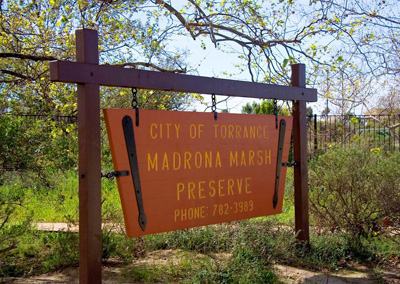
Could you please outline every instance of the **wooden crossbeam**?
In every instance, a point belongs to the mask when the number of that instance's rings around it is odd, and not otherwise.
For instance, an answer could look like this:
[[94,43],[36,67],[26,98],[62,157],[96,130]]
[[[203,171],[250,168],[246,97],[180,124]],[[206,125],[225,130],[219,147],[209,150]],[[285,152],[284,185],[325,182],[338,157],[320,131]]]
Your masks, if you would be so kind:
[[162,90],[193,93],[224,95],[228,96],[245,97],[265,99],[293,100],[309,102],[313,102],[317,101],[317,90],[303,87],[285,86],[233,80],[172,73],[155,71],[150,71],[106,65],[102,65],[83,63],[64,61],[52,61],[50,65],[51,80],[59,82],[90,84],[96,84],[105,86],[124,87],[145,89]]

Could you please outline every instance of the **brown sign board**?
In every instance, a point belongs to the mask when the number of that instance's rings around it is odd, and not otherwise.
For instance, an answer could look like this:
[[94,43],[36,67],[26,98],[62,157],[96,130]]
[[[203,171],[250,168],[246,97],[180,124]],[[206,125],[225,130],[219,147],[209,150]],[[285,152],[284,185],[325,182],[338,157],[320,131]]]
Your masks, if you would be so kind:
[[[139,110],[139,126],[136,125],[136,113],[134,109],[105,109],[104,112],[115,171],[120,172],[130,171],[128,175],[116,177],[125,220],[127,235],[132,237],[250,218],[281,213],[282,209],[286,172],[286,167],[280,167],[277,191],[277,202],[274,208],[273,201],[277,177],[279,128],[273,115],[251,115],[219,113],[216,121],[212,113],[183,112],[152,110]],[[278,116],[279,121],[285,121],[284,139],[281,162],[287,162],[292,128],[292,116]],[[134,143],[126,142],[127,132],[134,133]],[[139,184],[140,189],[139,200],[135,191]],[[134,123],[123,126],[127,118]],[[138,157],[133,159],[132,148]]]

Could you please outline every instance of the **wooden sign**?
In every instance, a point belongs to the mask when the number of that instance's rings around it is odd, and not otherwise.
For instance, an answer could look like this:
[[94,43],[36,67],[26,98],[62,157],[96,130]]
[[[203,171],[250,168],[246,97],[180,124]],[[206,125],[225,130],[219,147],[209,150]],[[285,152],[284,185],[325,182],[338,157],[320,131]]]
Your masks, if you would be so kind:
[[[275,116],[271,115],[249,115],[220,113],[216,121],[212,113],[182,112],[151,110],[139,110],[139,126],[136,125],[136,113],[134,109],[104,109],[105,118],[115,170],[121,174],[117,179],[125,221],[127,233],[129,237],[151,234],[274,214],[281,213],[286,175],[286,167],[281,167],[282,161],[287,163],[292,125],[292,117],[278,116],[279,126],[277,130]],[[281,138],[281,151],[277,148]]]

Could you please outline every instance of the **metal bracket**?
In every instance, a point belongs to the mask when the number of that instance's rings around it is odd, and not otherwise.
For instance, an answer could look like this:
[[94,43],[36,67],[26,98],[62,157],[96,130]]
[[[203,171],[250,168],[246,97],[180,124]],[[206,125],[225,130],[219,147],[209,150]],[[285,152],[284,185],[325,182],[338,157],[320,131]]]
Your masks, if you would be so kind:
[[282,165],[282,161],[283,147],[285,135],[286,125],[286,121],[283,119],[280,120],[279,131],[278,149],[277,158],[276,176],[275,183],[275,189],[273,199],[273,208],[275,209],[277,205],[278,201],[278,197],[279,183],[281,169]]
[[101,173],[101,177],[104,178],[102,177],[109,179],[114,177],[127,176],[129,175],[129,171],[127,170],[125,171],[117,171],[111,172],[104,174]]
[[132,179],[134,187],[136,198],[139,214],[138,221],[142,231],[145,231],[147,222],[146,213],[145,215],[142,196],[138,163],[136,148],[134,132],[133,123],[132,119],[128,114],[123,118],[122,122],[127,150],[130,166]]
[[282,165],[284,167],[291,167],[298,166],[299,164],[298,162],[294,161],[292,162],[283,162]]

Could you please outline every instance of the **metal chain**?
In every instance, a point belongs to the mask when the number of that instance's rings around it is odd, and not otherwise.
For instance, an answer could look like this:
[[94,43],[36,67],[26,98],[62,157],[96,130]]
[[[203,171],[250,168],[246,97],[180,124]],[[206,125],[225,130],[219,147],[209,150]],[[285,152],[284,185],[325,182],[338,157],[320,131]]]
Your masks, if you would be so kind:
[[212,103],[211,110],[214,114],[214,119],[217,120],[217,113],[216,98],[215,94],[212,94]]
[[136,118],[136,126],[139,126],[139,112],[137,96],[138,91],[136,87],[135,87],[133,88],[132,89],[132,100],[131,105],[134,110],[135,108]]
[[105,174],[101,173],[101,178],[105,178],[110,179],[116,177],[124,176],[128,176],[129,175],[129,171],[127,170],[125,171],[119,171],[109,172]]
[[105,178],[110,179],[117,176],[116,172],[110,172],[105,174],[101,173],[101,178]]
[[132,89],[132,100],[131,104],[132,108],[136,109],[138,108],[138,104],[137,95],[138,91],[136,87],[135,87],[133,88]]
[[277,130],[278,128],[278,112],[277,101],[275,98],[273,101],[273,112],[275,116],[276,128]]

